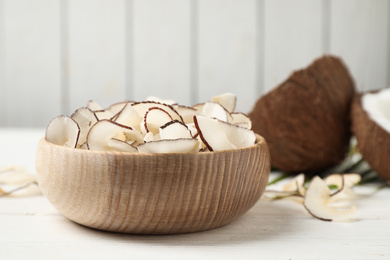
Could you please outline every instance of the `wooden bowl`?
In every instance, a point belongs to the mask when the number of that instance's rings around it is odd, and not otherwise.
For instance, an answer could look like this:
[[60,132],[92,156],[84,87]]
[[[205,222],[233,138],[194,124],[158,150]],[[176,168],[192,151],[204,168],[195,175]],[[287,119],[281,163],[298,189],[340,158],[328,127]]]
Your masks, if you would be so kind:
[[259,199],[264,191],[268,181],[270,170],[270,157],[267,144],[262,137],[257,136],[256,144],[250,147],[239,149],[215,152],[155,154],[147,154],[95,151],[67,148],[47,142],[44,138],[40,140],[37,151],[36,168],[38,182],[43,194],[65,217],[84,226],[107,231],[138,234],[166,234],[194,232],[212,229],[228,224],[248,211]]

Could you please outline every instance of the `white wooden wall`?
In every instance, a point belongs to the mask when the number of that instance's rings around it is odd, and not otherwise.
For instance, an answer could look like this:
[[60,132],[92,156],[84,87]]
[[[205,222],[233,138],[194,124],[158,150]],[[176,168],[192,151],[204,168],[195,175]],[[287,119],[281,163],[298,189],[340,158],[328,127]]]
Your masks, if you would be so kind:
[[390,0],[167,0],[0,0],[0,127],[45,127],[50,119],[60,114],[69,114],[92,98],[104,106],[123,100],[142,100],[151,95],[172,99],[188,105],[207,100],[213,95],[230,92],[238,94],[238,110],[249,112],[255,101],[260,95],[276,86],[294,70],[307,66],[314,59],[325,53],[335,54],[342,57],[350,69],[360,90],[383,88],[390,85]]

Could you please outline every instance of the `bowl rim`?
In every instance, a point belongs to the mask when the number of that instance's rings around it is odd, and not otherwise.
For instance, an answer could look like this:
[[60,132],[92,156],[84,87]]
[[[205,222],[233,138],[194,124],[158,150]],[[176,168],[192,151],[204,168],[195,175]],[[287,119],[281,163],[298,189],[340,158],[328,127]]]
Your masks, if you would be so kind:
[[205,154],[203,155],[212,154],[221,154],[229,152],[236,152],[241,151],[248,150],[265,145],[267,143],[264,137],[256,133],[255,132],[256,138],[255,142],[253,145],[245,147],[234,149],[215,151],[196,152],[180,153],[133,153],[129,152],[111,151],[101,151],[85,149],[81,149],[64,146],[58,145],[47,141],[45,135],[41,138],[38,145],[40,146],[41,143],[51,146],[55,147],[58,149],[71,150],[75,152],[85,153],[92,154],[118,155],[124,155],[129,156],[127,155],[138,156],[154,156],[159,155],[157,156],[166,155],[196,155]]

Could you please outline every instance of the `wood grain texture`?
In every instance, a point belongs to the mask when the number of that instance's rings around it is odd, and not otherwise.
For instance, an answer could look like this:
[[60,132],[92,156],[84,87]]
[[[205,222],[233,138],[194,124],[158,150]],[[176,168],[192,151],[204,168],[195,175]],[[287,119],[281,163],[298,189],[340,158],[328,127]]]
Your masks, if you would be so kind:
[[97,229],[116,232],[140,234],[165,234],[194,232],[216,228],[228,224],[249,210],[259,199],[267,185],[270,169],[270,160],[268,147],[264,139],[258,135],[257,143],[250,147],[228,151],[180,154],[138,154],[77,150],[59,146],[49,143],[43,139],[39,143],[36,160],[36,168],[38,181],[43,194],[63,215],[80,224]]
[[352,129],[353,133],[356,138],[359,151],[363,157],[378,174],[381,177],[390,181],[390,170],[388,161],[390,157],[390,134],[371,119],[366,111],[362,107],[362,94],[358,94],[355,98],[352,105],[351,111]]

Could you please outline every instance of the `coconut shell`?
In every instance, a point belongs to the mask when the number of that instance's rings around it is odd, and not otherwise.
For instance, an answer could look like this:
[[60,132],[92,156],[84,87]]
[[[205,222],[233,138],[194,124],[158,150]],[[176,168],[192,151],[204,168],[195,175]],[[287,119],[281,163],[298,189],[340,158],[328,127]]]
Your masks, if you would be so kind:
[[313,172],[323,170],[336,165],[344,159],[348,150],[351,135],[350,126],[350,107],[355,91],[354,82],[347,68],[339,58],[327,55],[316,60],[307,68],[293,72],[287,80],[267,94],[258,99],[249,115],[253,123],[252,130],[266,138],[270,148],[272,165],[280,170],[288,172]]
[[390,151],[390,134],[369,117],[368,113],[362,108],[362,96],[365,94],[357,94],[353,102],[351,111],[352,127],[352,131],[356,138],[359,151],[363,157],[369,164],[374,171],[383,179],[390,180],[390,169],[389,165]]

